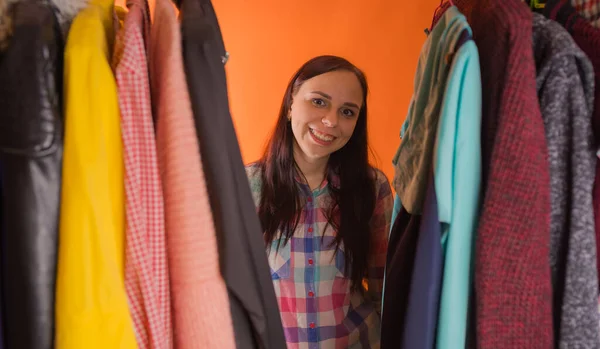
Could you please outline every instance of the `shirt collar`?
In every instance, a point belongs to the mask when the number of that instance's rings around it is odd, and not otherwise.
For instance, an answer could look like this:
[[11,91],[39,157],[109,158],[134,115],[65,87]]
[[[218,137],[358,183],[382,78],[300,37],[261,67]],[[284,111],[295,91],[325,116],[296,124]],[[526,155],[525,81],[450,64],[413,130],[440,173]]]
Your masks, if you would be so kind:
[[[326,176],[319,187],[311,191],[309,186],[304,179],[304,178],[297,170],[294,176],[294,178],[304,193],[309,194],[319,194],[323,192],[328,186],[330,182]],[[333,174],[331,180],[331,185],[336,188],[340,188],[340,179],[338,174]]]

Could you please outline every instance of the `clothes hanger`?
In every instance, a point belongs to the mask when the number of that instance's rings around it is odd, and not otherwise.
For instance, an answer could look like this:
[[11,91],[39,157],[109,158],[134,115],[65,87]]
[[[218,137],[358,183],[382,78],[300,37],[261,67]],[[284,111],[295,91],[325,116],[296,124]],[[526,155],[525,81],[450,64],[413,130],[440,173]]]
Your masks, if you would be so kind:
[[535,12],[540,12],[544,10],[546,4],[546,0],[530,0],[529,3],[530,8]]

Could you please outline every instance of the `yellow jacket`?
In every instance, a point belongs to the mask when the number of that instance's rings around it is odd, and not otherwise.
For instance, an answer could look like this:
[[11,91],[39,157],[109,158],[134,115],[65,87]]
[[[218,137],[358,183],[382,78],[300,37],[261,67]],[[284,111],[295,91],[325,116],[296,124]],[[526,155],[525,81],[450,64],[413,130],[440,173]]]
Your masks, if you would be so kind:
[[64,89],[65,103],[65,132],[56,300],[56,349],[121,349],[138,348],[128,305],[124,282],[125,215],[123,153],[116,83],[109,62],[113,37],[112,0],[92,0],[91,4],[77,15],[70,30],[65,51]]

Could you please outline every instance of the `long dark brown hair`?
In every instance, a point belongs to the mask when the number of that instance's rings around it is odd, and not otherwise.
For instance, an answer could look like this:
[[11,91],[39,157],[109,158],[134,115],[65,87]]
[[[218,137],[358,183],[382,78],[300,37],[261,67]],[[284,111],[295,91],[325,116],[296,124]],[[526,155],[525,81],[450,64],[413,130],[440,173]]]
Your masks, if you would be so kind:
[[[353,290],[361,290],[362,280],[367,276],[370,245],[370,222],[375,206],[375,172],[369,163],[369,151],[367,139],[367,96],[368,86],[364,73],[348,61],[337,56],[319,56],[305,63],[294,75],[287,86],[274,131],[262,157],[258,162],[262,178],[262,192],[258,213],[263,230],[266,245],[270,246],[280,230],[286,244],[291,238],[299,222],[301,209],[304,205],[294,178],[298,174],[303,177],[294,160],[293,151],[294,137],[288,115],[294,96],[305,81],[314,77],[328,72],[344,70],[354,73],[358,79],[363,91],[363,101],[354,132],[346,145],[330,155],[327,167],[327,176],[332,202],[325,214],[329,224],[338,232],[333,243],[338,248],[343,242],[345,257],[345,276],[350,278]],[[339,186],[331,184],[334,176],[339,176]]]

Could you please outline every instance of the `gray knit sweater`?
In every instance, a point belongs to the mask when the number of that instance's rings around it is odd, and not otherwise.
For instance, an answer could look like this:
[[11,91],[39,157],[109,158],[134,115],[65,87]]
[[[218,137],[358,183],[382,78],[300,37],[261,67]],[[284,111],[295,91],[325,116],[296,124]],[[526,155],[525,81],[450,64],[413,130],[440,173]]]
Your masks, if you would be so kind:
[[592,139],[591,113],[593,108],[594,76],[593,68],[588,58],[577,46],[569,34],[562,26],[538,14],[534,14],[533,27],[533,37],[537,76],[537,89],[544,121],[549,151],[551,186],[551,239],[550,254],[553,282],[554,316],[556,347],[561,349],[588,348],[600,348],[600,337],[598,307],[598,274],[596,266],[596,250],[592,196],[596,159]]

